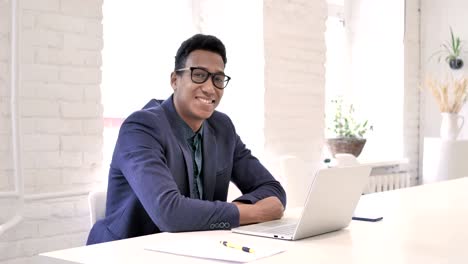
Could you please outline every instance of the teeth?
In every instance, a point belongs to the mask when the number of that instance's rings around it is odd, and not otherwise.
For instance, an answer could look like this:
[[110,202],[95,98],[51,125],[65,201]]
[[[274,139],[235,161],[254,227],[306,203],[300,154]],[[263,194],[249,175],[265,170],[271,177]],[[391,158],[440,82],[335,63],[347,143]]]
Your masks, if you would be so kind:
[[207,104],[213,104],[215,100],[208,99],[198,98],[199,100]]

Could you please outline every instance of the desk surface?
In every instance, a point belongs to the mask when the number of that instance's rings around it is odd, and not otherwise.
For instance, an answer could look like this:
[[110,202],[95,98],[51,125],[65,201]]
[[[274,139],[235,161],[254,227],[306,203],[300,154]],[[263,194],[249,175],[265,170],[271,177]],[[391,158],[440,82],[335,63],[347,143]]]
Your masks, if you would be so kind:
[[[279,245],[287,250],[277,255],[255,261],[255,263],[410,263],[466,263],[468,259],[468,178],[453,180],[393,191],[362,196],[361,203],[378,202],[383,210],[384,219],[377,223],[353,221],[348,228],[338,231],[297,241],[284,241],[236,234],[226,231],[189,232],[182,235],[210,238],[216,240],[227,240],[246,241],[249,245],[262,244]],[[159,239],[159,234],[147,236],[45,253],[38,257],[41,262],[66,263],[170,263],[220,263],[212,260],[191,258],[144,250],[144,247]]]

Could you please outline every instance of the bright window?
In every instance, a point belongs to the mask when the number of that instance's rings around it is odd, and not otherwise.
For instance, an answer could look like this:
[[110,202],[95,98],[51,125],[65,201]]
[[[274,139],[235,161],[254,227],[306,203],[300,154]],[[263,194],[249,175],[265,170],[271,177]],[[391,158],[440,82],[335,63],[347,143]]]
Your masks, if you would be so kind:
[[[403,41],[404,25],[404,1],[371,0],[343,1],[334,0],[330,4],[326,35],[327,54],[326,69],[326,87],[327,109],[326,113],[330,113],[330,100],[338,95],[342,96],[356,107],[356,118],[360,120],[369,120],[375,129],[366,135],[368,140],[360,158],[374,160],[398,159],[403,158],[404,63]],[[341,11],[330,13],[339,5],[343,6]]]
[[[145,105],[151,98],[166,99],[173,93],[170,84],[170,74],[173,70],[175,54],[182,41],[197,33],[211,34],[220,38],[226,46],[228,60],[225,72],[233,78],[226,89],[218,110],[227,113],[233,121],[240,136],[255,155],[262,156],[264,144],[263,130],[264,116],[263,97],[264,93],[263,80],[263,1],[255,0],[230,1],[226,0],[218,1],[209,0],[201,1],[180,0],[176,1],[104,1],[103,12],[104,41],[103,60],[102,100],[104,107],[104,165],[109,164],[120,125],[124,118]],[[242,19],[238,18],[242,13]]]

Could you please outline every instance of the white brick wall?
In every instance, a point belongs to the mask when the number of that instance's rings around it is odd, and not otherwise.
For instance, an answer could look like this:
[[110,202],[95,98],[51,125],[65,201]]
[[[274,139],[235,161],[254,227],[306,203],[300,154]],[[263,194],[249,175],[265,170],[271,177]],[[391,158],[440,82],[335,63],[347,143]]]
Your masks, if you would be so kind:
[[420,11],[419,13],[420,4],[420,0],[406,0],[406,6],[405,45],[404,57],[405,56],[404,88],[404,121],[403,126],[404,154],[409,160],[408,170],[411,178],[411,185],[419,183],[419,161],[422,156],[420,153],[420,140],[419,136],[420,132],[420,91],[419,87],[420,77],[420,26]]
[[[265,72],[265,148],[273,157],[283,155],[294,155],[305,161],[307,167],[303,175],[296,175],[306,184],[311,180],[314,172],[319,165],[324,141],[324,106],[325,46],[324,33],[327,14],[326,1],[280,1],[266,0],[264,4]],[[306,194],[288,192],[288,200],[293,203],[301,199]]]
[[10,99],[11,93],[9,87],[10,77],[9,79],[10,55],[11,48],[10,47],[11,16],[10,11],[11,7],[9,1],[0,1],[0,146],[0,191],[8,191],[12,190],[12,186],[11,157],[11,136],[10,107]]
[[89,218],[88,213],[83,211],[83,198],[72,197],[64,200],[52,200],[26,203],[24,209],[27,220],[20,223],[16,228],[9,231],[3,235],[0,244],[0,258],[5,261],[0,263],[13,263],[14,259],[20,263],[32,263],[32,258],[26,258],[37,254],[43,252],[81,245],[85,243],[87,236],[89,225]]
[[[24,220],[17,226],[0,237],[0,263],[31,263],[33,255],[41,252],[70,247],[84,245],[89,229],[89,215],[86,195],[66,196],[62,198],[37,198],[43,195],[60,192],[80,193],[84,190],[90,189],[102,180],[102,137],[103,127],[100,88],[101,79],[102,19],[102,0],[21,0],[19,13],[20,21],[20,85],[18,91],[18,101],[21,147],[20,152],[26,199],[22,209]],[[10,42],[8,33],[11,28],[3,26],[10,23],[10,1],[0,1],[0,144],[0,190],[13,190],[13,172],[12,147],[3,142],[11,142],[9,67],[9,48]],[[0,211],[12,214],[21,208],[10,209],[8,200],[4,199],[0,205]],[[1,221],[6,220],[6,214],[2,213]]]
[[60,106],[58,101],[52,100],[29,99],[23,99],[19,105],[20,111],[21,116],[26,117],[60,117],[59,105]]
[[22,5],[23,9],[27,10],[42,11],[51,11],[55,12],[59,11],[60,7],[60,0],[22,0]]
[[[24,44],[22,51],[22,77],[20,100],[23,161],[26,193],[33,194],[88,188],[94,184],[100,172],[102,134],[102,109],[99,92],[102,39],[101,10],[103,1],[95,0],[22,0],[22,36]],[[320,162],[324,139],[324,120],[325,46],[324,35],[327,12],[325,0],[319,1],[294,0],[286,2],[282,1],[264,0],[265,69],[265,149],[274,155],[296,155],[308,164],[304,175],[298,175],[307,184]],[[25,221],[0,238],[0,263],[29,263],[31,256],[40,252],[75,246],[84,244],[89,228],[89,221],[86,197],[78,196],[60,199],[29,201],[24,205]],[[409,156],[417,160],[417,147],[413,148],[417,134],[417,126],[412,120],[419,120],[417,115],[407,115],[405,119],[408,130],[404,137],[411,146],[406,150]],[[0,132],[4,121],[8,123],[9,108],[4,106],[10,100],[4,96],[9,91],[3,87],[0,91]],[[417,82],[417,65],[410,63],[405,76],[405,84],[410,86]],[[11,173],[11,155],[0,150],[0,168],[6,168]],[[410,113],[418,97],[408,88],[405,106]],[[413,56],[418,49],[418,39],[412,39],[406,51]],[[0,82],[2,76],[8,77],[8,66],[0,64]],[[415,12],[415,3],[408,3],[410,12]],[[418,26],[412,23],[411,30]]]
[[25,177],[24,182],[25,180],[25,188],[26,192],[32,192],[36,193],[45,192],[51,191],[55,189],[60,189],[62,182],[62,172],[60,168],[54,168],[52,167],[44,168],[26,169],[24,172]]
[[[23,42],[28,43],[34,47],[41,47],[58,48],[58,49],[63,47],[63,36],[58,32],[51,31],[40,29],[25,29],[22,33]],[[29,52],[26,49],[25,52]]]
[[36,18],[37,23],[38,27],[53,31],[65,32],[80,33],[84,33],[85,29],[85,22],[82,18],[78,18],[70,16],[59,14],[50,14],[47,13],[43,14],[39,14]]
[[94,102],[72,103],[64,102],[60,104],[61,108],[62,116],[66,118],[94,118],[102,116],[102,107],[100,103]]

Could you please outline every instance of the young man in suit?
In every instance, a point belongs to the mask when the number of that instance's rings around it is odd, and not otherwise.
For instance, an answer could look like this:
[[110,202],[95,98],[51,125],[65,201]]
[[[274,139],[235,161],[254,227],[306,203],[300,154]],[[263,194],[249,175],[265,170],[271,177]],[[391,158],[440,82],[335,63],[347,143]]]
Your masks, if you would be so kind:
[[[176,54],[174,70],[171,74],[170,82],[174,92],[169,98],[163,101],[153,99],[141,110],[130,115],[121,126],[110,167],[105,218],[95,223],[88,238],[87,245],[162,232],[229,229],[240,225],[267,221],[281,218],[286,204],[286,196],[283,188],[245,146],[235,131],[234,126],[228,116],[215,110],[230,79],[224,72],[227,59],[225,48],[222,42],[214,36],[197,34],[182,43]],[[226,202],[229,183],[231,180],[244,194],[232,202]]]

